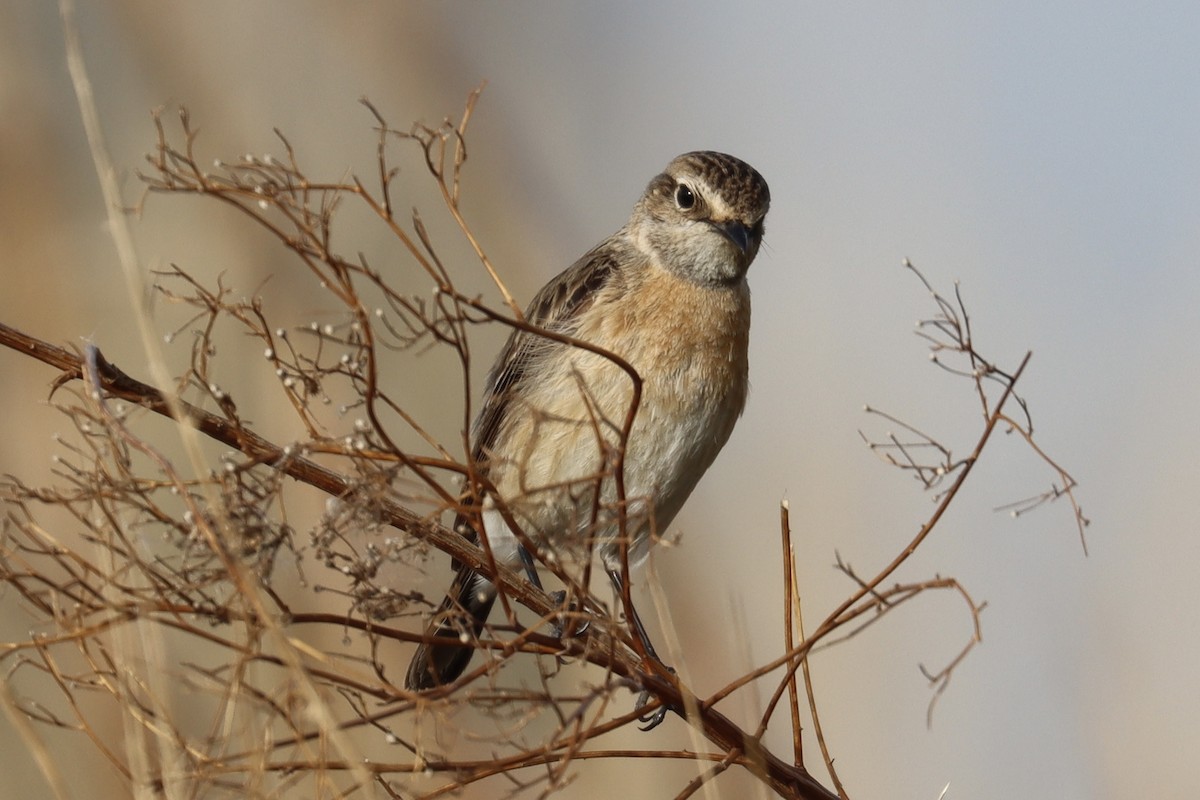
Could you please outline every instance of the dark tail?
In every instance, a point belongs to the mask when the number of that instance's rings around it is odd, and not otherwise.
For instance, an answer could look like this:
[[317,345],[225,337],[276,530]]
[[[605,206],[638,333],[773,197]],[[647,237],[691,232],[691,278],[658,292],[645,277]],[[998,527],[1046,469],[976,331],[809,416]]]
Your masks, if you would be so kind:
[[416,691],[432,688],[453,682],[464,672],[475,651],[474,642],[482,631],[496,598],[496,590],[491,582],[466,567],[460,567],[446,597],[426,629],[426,637],[452,638],[466,643],[457,645],[421,643],[410,663],[406,679],[406,688]]

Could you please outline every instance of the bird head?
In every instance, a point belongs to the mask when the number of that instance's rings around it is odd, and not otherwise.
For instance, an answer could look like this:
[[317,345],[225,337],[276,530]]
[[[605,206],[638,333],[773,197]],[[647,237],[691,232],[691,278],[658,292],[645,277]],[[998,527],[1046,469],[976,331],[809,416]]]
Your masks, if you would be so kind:
[[771,194],[766,182],[755,169],[735,157],[712,151],[695,151],[676,157],[662,173],[652,180],[636,207],[628,227],[637,246],[668,269],[690,280],[707,284],[734,284],[743,279],[761,244]]

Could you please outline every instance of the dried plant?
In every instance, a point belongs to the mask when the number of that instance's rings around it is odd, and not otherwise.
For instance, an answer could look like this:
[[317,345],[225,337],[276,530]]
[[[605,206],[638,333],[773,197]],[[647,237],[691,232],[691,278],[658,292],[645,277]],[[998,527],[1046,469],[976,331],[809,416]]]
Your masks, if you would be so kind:
[[[786,618],[778,656],[708,696],[700,696],[639,648],[621,600],[599,591],[546,543],[528,543],[539,562],[567,588],[568,601],[548,595],[441,523],[456,514],[479,515],[462,486],[482,483],[465,441],[442,441],[409,408],[403,389],[380,375],[405,375],[404,364],[432,350],[453,355],[465,429],[469,423],[473,332],[484,323],[532,329],[460,213],[461,177],[475,92],[459,122],[397,131],[368,103],[379,145],[372,180],[314,181],[282,133],[279,154],[211,163],[198,155],[196,129],[183,111],[175,133],[161,117],[145,183],[152,194],[195,195],[229,205],[276,239],[294,265],[318,278],[330,305],[323,324],[291,329],[271,322],[264,296],[240,297],[220,279],[210,287],[179,266],[156,275],[160,297],[190,311],[173,338],[190,331],[190,365],[171,387],[155,388],[114,367],[94,345],[74,353],[0,325],[0,343],[57,368],[54,401],[74,432],[60,438],[55,484],[36,487],[16,476],[5,477],[0,577],[31,618],[34,635],[2,646],[9,705],[22,720],[72,730],[89,740],[134,787],[158,787],[176,796],[440,797],[479,783],[492,795],[551,795],[591,762],[635,758],[693,760],[697,773],[675,796],[690,797],[731,767],[748,771],[779,797],[847,798],[822,731],[809,670],[810,655],[859,633],[917,595],[945,590],[962,599],[975,631],[956,658],[929,676],[935,701],[980,635],[979,605],[954,578],[887,583],[940,522],[998,428],[1019,434],[1056,477],[1052,490],[1012,507],[1017,514],[1058,497],[1067,497],[1082,535],[1086,521],[1074,498],[1074,481],[1035,444],[1029,408],[1015,391],[1029,357],[1007,372],[977,352],[961,295],[945,298],[929,285],[935,313],[918,327],[939,366],[965,378],[980,405],[982,429],[966,457],[914,426],[868,408],[902,433],[864,439],[889,464],[912,474],[938,501],[916,537],[874,575],[862,575],[839,561],[853,588],[815,627],[803,629],[786,504],[780,517],[784,560],[780,596]],[[477,645],[487,652],[453,685],[415,696],[397,678],[432,606],[410,580],[432,550],[447,554],[495,580],[505,611]],[[504,303],[491,304],[454,283],[468,271],[444,264],[421,216],[396,211],[396,152],[414,147],[443,201],[442,208],[472,248]],[[306,432],[300,441],[272,441],[238,411],[248,390],[218,382],[219,340],[231,331],[255,341],[278,388],[277,412]],[[630,693],[646,692],[650,709],[666,705],[710,743],[706,749],[606,751],[599,737],[638,722]],[[366,209],[397,245],[385,271],[344,244],[338,222],[348,206]],[[720,702],[762,677],[775,687],[756,728],[741,728],[720,712]],[[801,715],[813,719],[812,734],[835,791],[814,780],[804,763]],[[768,751],[762,735],[783,706],[793,733],[792,753]],[[436,290],[417,297],[395,288],[401,271],[418,271]],[[181,444],[155,418],[164,417],[222,447]],[[103,730],[114,717],[123,723],[125,742],[117,747]],[[317,516],[300,509],[313,495],[328,498]],[[506,671],[509,661],[538,667]]]

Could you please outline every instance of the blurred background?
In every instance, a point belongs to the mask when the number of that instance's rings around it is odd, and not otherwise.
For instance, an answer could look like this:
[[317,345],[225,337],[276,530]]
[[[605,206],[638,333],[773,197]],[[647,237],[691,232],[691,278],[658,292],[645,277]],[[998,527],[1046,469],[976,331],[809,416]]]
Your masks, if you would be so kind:
[[[887,431],[861,411],[867,402],[913,423],[967,454],[980,424],[970,385],[933,368],[912,324],[933,312],[927,293],[899,264],[907,256],[943,291],[960,281],[980,351],[1008,369],[1034,351],[1023,384],[1041,445],[1080,481],[1090,554],[1085,557],[1066,503],[1015,520],[993,508],[1046,490],[1055,476],[1015,437],[998,437],[951,513],[898,579],[954,575],[983,603],[983,644],[960,666],[927,727],[928,688],[918,665],[939,669],[970,636],[970,617],[949,596],[929,596],[812,663],[826,734],[851,797],[949,798],[1197,796],[1199,751],[1200,541],[1191,489],[1199,477],[1200,324],[1200,6],[1182,2],[642,3],[120,2],[79,4],[78,23],[103,125],[130,205],[142,199],[136,172],[155,142],[150,110],[188,106],[206,159],[281,151],[271,129],[284,131],[313,176],[372,175],[375,143],[364,95],[398,128],[459,115],[468,90],[487,80],[469,132],[463,209],[479,240],[521,301],[622,223],[645,183],[677,153],[700,148],[730,151],[757,167],[773,189],[766,245],[753,268],[752,400],[734,437],[674,525],[683,541],[653,558],[695,687],[703,694],[782,652],[778,503],[790,502],[806,617],[814,625],[854,587],[832,567],[836,554],[871,575],[910,539],[933,506],[908,477],[885,467],[863,446],[857,430]],[[58,9],[46,0],[5,0],[0,14],[0,320],[57,344],[91,340],[135,375],[143,360],[67,70]],[[145,271],[176,263],[251,294],[263,281],[277,319],[301,325],[327,302],[275,243],[214,204],[183,197],[152,197],[134,226]],[[1,351],[0,470],[44,481],[60,417],[46,406],[50,369]],[[10,726],[0,726],[1,797],[43,797],[48,790]],[[619,793],[630,798],[673,796],[692,774],[687,766],[622,762]],[[81,772],[78,797],[121,796],[111,770],[80,737],[51,739]],[[491,291],[486,277],[448,225],[433,226],[461,286]],[[462,420],[436,391],[412,387],[412,406],[452,441]],[[590,764],[563,797],[610,796],[615,778]],[[272,388],[262,364],[222,363],[228,386]],[[402,202],[435,212],[438,203],[414,160]],[[0,599],[5,639],[29,634],[19,601]],[[750,723],[765,699],[744,692],[726,710]],[[680,723],[654,732],[654,747],[690,746]],[[362,247],[382,260],[394,245],[366,225]],[[480,331],[481,371],[504,332]],[[767,738],[782,753],[789,742],[782,717]]]

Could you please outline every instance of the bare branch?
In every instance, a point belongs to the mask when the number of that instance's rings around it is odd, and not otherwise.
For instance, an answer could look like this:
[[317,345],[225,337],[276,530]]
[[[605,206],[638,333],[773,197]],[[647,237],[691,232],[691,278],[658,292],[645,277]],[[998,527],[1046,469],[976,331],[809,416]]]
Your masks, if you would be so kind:
[[[320,324],[280,324],[264,296],[270,282],[243,298],[224,274],[209,285],[178,265],[155,274],[157,292],[182,318],[163,338],[189,346],[187,367],[157,388],[115,367],[95,344],[76,353],[0,324],[0,344],[57,369],[50,396],[72,431],[59,439],[53,485],[35,486],[15,475],[1,479],[0,578],[30,614],[36,634],[0,647],[9,682],[0,700],[26,731],[40,725],[81,732],[129,782],[186,780],[198,790],[239,796],[249,780],[265,794],[291,793],[441,797],[476,783],[507,781],[495,794],[546,796],[569,784],[588,763],[633,758],[694,761],[699,771],[675,796],[691,797],[737,766],[781,798],[847,798],[818,714],[810,658],[857,635],[922,593],[951,591],[966,604],[974,633],[949,664],[924,672],[934,690],[929,713],[981,636],[980,605],[952,577],[886,585],[941,522],[1000,424],[1019,434],[1055,477],[1049,491],[1004,507],[1017,515],[1066,495],[1082,536],[1087,522],[1075,500],[1075,481],[1035,443],[1028,406],[1015,392],[1030,355],[1009,373],[978,353],[961,291],[944,298],[907,262],[933,298],[934,314],[917,327],[939,368],[968,378],[985,423],[965,459],[925,428],[870,407],[867,414],[893,429],[882,436],[860,435],[884,462],[912,475],[939,503],[906,547],[885,565],[862,577],[838,556],[838,567],[854,586],[808,636],[804,628],[788,507],[781,508],[783,653],[704,699],[650,656],[635,627],[627,535],[619,536],[621,592],[602,598],[590,590],[592,541],[577,550],[526,535],[511,507],[495,506],[533,557],[564,585],[566,598],[551,597],[496,561],[484,536],[479,545],[440,523],[448,515],[479,527],[482,497],[493,490],[465,440],[446,442],[381,375],[403,375],[422,353],[445,351],[460,374],[448,393],[469,427],[473,332],[495,322],[607,358],[629,379],[631,405],[611,420],[598,409],[590,422],[604,453],[595,475],[562,491],[592,492],[591,524],[631,530],[632,498],[626,498],[622,463],[643,387],[640,375],[615,353],[529,323],[461,213],[467,126],[480,94],[474,90],[458,122],[398,131],[369,100],[377,149],[370,179],[313,180],[291,142],[277,130],[279,153],[204,160],[194,123],[181,109],[176,130],[155,114],[156,145],[143,179],[152,194],[200,196],[228,206],[278,241],[297,273],[318,278],[325,292]],[[480,651],[474,665],[452,684],[416,694],[398,687],[393,678],[396,646],[431,639],[416,622],[432,605],[410,578],[434,549],[494,581],[507,613],[470,644]],[[397,215],[398,160],[413,149],[441,198],[441,209],[476,255],[471,270],[444,261],[421,213]],[[639,721],[625,693],[646,692],[649,705],[673,710],[698,733],[690,750],[602,750],[598,738]],[[392,238],[386,261],[434,283],[433,295],[407,295],[363,253],[340,251],[341,213],[359,207]],[[277,396],[260,399],[242,385],[220,385],[221,343],[230,332],[263,354],[256,368],[273,379]],[[722,699],[777,669],[782,673],[755,729],[740,727],[715,707]],[[799,683],[801,676],[817,745],[837,793],[825,789],[804,767]],[[190,474],[154,433],[154,417],[199,434]],[[120,714],[140,743],[156,741],[163,752],[111,745],[102,732],[102,712]],[[261,405],[289,418],[301,441],[273,442],[251,421]],[[792,740],[788,759],[772,753],[762,740],[785,695]],[[192,645],[186,658],[121,645],[147,631]],[[194,703],[188,725],[173,716],[160,686],[167,679]],[[498,309],[464,287],[481,266],[504,300]],[[323,511],[306,518],[291,497],[304,493],[324,499]],[[565,689],[559,673],[588,666],[584,688]],[[38,685],[58,701],[27,701],[13,686]],[[516,660],[537,663],[535,678],[506,669]],[[455,756],[455,737],[489,754]],[[602,501],[598,485],[615,485],[615,502]],[[36,756],[38,738],[24,735]]]

